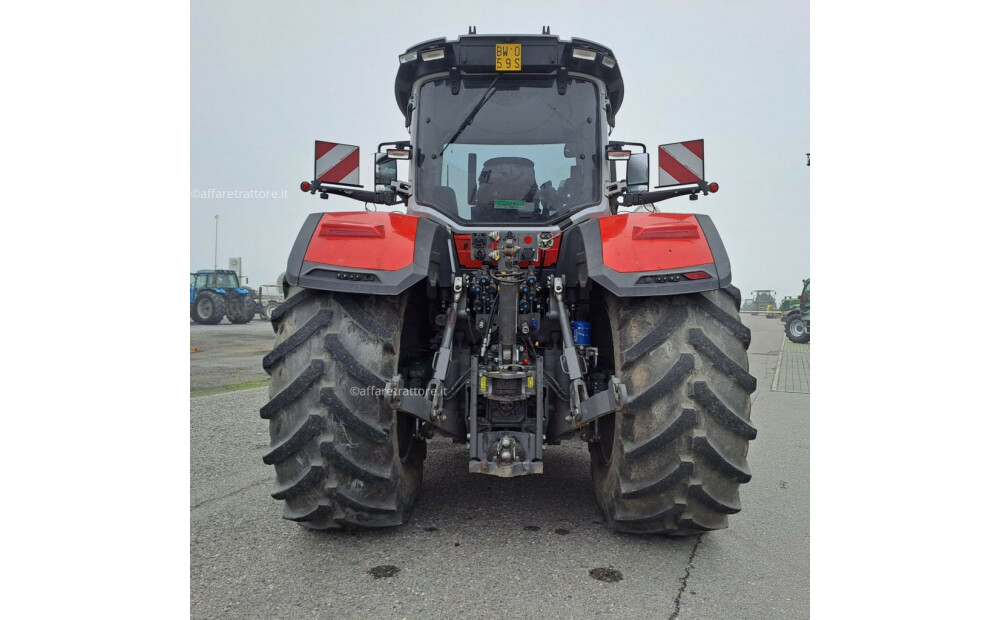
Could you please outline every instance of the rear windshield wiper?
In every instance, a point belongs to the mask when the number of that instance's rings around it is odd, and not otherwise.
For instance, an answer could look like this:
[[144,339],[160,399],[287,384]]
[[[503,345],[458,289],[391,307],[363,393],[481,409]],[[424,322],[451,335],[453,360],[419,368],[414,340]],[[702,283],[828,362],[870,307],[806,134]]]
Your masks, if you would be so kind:
[[496,90],[495,87],[501,75],[497,75],[477,104],[459,126],[455,132],[444,144],[441,150],[443,155],[444,150],[456,140],[460,135],[470,124],[479,111]]

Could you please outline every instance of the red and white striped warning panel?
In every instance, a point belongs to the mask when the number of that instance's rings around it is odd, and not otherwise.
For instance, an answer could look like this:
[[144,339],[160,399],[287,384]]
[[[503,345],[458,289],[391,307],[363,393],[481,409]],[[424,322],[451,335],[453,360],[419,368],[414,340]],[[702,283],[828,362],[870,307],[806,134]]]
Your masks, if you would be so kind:
[[659,161],[659,180],[659,187],[696,183],[704,180],[704,151],[703,147],[704,139],[662,145],[658,147]]
[[326,142],[316,140],[315,145],[315,180],[325,183],[360,186],[360,152],[358,146]]

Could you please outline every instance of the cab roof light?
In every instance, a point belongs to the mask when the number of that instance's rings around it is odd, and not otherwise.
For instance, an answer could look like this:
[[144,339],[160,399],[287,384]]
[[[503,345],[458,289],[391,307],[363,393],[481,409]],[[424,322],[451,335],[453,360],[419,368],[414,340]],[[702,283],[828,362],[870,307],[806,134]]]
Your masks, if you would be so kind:
[[429,50],[421,52],[421,57],[423,61],[430,61],[443,59],[445,55],[445,50],[442,48],[438,48],[440,49]]
[[400,64],[403,64],[417,60],[417,52],[414,51],[403,54],[399,56],[399,60]]
[[573,48],[572,54],[574,58],[593,61],[596,60],[597,52],[592,50],[588,50],[580,48]]
[[606,55],[602,59],[602,63],[609,68],[614,68],[616,64],[615,59],[610,56]]

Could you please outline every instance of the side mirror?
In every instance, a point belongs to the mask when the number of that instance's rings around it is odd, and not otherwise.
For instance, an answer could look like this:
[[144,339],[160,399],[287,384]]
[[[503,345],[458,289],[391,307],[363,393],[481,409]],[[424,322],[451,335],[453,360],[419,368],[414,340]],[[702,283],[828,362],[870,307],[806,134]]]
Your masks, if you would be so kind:
[[375,191],[383,191],[388,190],[391,183],[397,180],[398,172],[396,159],[390,159],[388,155],[384,153],[375,153],[374,180]]
[[657,150],[658,154],[658,187],[665,187],[698,183],[705,180],[704,165],[704,140],[699,139],[690,141],[660,145]]
[[628,159],[626,171],[626,182],[629,193],[647,192],[649,189],[649,154],[644,152],[642,153],[632,153]]
[[399,172],[397,161],[401,160],[409,160],[411,156],[411,152],[409,148],[402,148],[404,145],[408,147],[408,143],[396,143],[396,148],[392,148],[386,149],[383,153],[382,147],[389,143],[384,143],[379,145],[379,152],[375,153],[374,157],[375,165],[375,177],[374,179],[375,191],[385,191],[390,189],[391,183],[398,180]]

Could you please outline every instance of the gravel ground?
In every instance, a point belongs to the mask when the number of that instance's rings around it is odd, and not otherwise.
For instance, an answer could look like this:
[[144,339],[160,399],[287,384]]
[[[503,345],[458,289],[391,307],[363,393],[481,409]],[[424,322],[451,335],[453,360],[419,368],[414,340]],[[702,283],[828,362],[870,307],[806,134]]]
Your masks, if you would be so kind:
[[[729,529],[692,538],[672,539],[611,533],[603,524],[592,495],[587,450],[581,441],[547,449],[545,475],[503,479],[466,473],[466,448],[438,439],[430,443],[421,494],[410,522],[395,530],[357,533],[313,532],[281,519],[281,503],[270,498],[271,468],[260,462],[268,443],[267,426],[257,412],[266,399],[265,387],[191,399],[191,611],[194,618],[376,618],[562,617],[585,618],[807,618],[809,614],[809,395],[769,391],[783,336],[781,321],[743,316],[752,329],[751,370],[759,381],[752,416],[759,431],[748,458],[754,478],[742,489],[743,512],[732,517]],[[217,326],[211,329],[267,327],[266,352],[273,336],[267,323],[256,321],[248,326]],[[192,362],[192,385],[201,372]],[[192,347],[197,333],[204,326],[192,326]],[[237,346],[257,346],[235,339]]]

